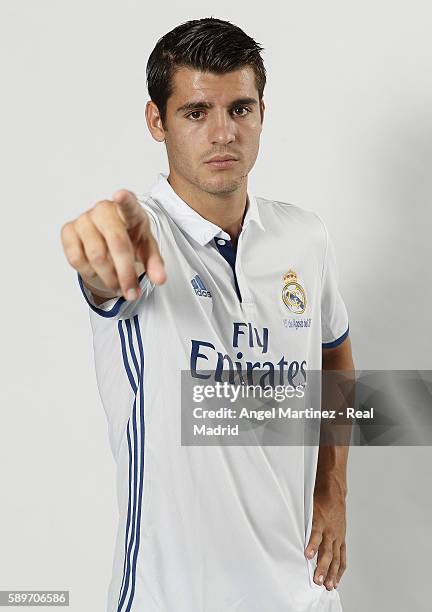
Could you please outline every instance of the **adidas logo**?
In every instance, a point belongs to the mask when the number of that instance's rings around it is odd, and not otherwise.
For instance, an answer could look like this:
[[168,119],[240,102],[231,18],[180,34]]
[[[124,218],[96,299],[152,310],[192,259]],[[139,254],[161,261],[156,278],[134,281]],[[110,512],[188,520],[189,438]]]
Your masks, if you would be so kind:
[[196,295],[203,297],[212,297],[211,293],[205,286],[198,274],[193,278],[191,279],[191,283]]

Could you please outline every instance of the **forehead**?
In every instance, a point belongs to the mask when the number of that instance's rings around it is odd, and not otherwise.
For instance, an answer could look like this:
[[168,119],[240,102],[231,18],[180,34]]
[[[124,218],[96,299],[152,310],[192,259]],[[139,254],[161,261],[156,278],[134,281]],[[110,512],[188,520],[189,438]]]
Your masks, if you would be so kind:
[[172,82],[173,92],[169,99],[176,103],[181,103],[192,100],[195,98],[204,98],[209,100],[217,100],[222,103],[227,102],[232,99],[249,96],[259,97],[255,82],[255,75],[252,67],[247,66],[242,68],[222,74],[218,74],[211,72],[206,72],[186,67],[182,67],[175,72]]

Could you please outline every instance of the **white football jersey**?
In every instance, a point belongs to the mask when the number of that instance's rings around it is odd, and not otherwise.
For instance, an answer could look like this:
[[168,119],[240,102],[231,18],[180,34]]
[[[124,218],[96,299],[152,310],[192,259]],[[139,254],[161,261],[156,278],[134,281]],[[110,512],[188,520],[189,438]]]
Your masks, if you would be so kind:
[[[79,284],[88,304],[93,337],[97,383],[108,422],[111,449],[116,462],[119,521],[108,600],[107,612],[341,612],[339,593],[312,582],[317,557],[308,561],[303,553],[310,536],[318,446],[181,445],[180,372],[188,369],[194,374],[214,368],[220,354],[255,362],[286,363],[286,372],[322,369],[322,347],[335,347],[348,336],[348,314],[338,289],[334,252],[326,228],[318,215],[297,206],[248,194],[246,213],[235,250],[227,233],[195,211],[174,192],[163,172],[150,190],[137,198],[150,216],[152,229],[166,266],[167,282],[155,287],[144,273],[139,278],[142,294],[134,303],[118,297],[96,306],[78,274]],[[267,339],[264,356],[262,338]]]

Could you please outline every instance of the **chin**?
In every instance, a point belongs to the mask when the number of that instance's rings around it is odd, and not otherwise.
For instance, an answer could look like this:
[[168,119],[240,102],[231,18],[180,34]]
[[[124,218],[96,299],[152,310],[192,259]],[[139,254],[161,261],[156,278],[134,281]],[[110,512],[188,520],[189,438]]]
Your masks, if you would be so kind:
[[226,180],[220,181],[222,180],[211,182],[203,186],[203,190],[214,195],[219,194],[225,194],[235,192],[239,188],[241,181],[237,180],[238,181],[224,179]]
[[202,181],[200,181],[200,185],[201,189],[206,192],[212,194],[218,194],[231,193],[237,190],[243,182],[244,178],[243,176],[230,177],[226,175],[224,176],[216,176],[211,179],[205,179]]

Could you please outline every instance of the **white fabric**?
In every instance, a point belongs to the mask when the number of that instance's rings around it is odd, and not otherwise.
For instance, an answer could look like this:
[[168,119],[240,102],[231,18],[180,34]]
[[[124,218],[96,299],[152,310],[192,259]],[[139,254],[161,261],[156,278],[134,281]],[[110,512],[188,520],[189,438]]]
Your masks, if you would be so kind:
[[[313,583],[314,562],[307,561],[303,553],[311,530],[313,493],[318,446],[180,446],[180,372],[191,368],[192,341],[211,343],[216,350],[202,344],[208,360],[201,359],[198,370],[214,368],[217,350],[235,359],[240,349],[244,360],[278,362],[283,355],[288,363],[304,363],[307,370],[321,369],[322,342],[334,342],[344,335],[348,327],[347,312],[337,287],[335,264],[326,229],[317,215],[293,205],[248,194],[248,207],[237,246],[236,273],[242,301],[237,297],[232,270],[216,246],[214,237],[231,240],[228,234],[196,213],[174,192],[163,173],[150,190],[138,198],[152,218],[152,226],[166,265],[167,283],[154,287],[145,276],[140,282],[145,294],[132,304],[116,298],[89,310],[93,334],[97,381],[108,423],[111,448],[117,464],[119,522],[107,610],[112,612],[342,612],[338,592]],[[304,314],[293,314],[281,299],[286,271],[293,270],[307,298]],[[233,323],[251,323],[259,332],[268,329],[268,350],[264,355],[260,346],[247,346],[247,334],[240,336],[239,347],[233,348]],[[198,275],[206,290],[196,293],[191,282]],[[290,321],[309,320],[309,326],[291,326]]]

